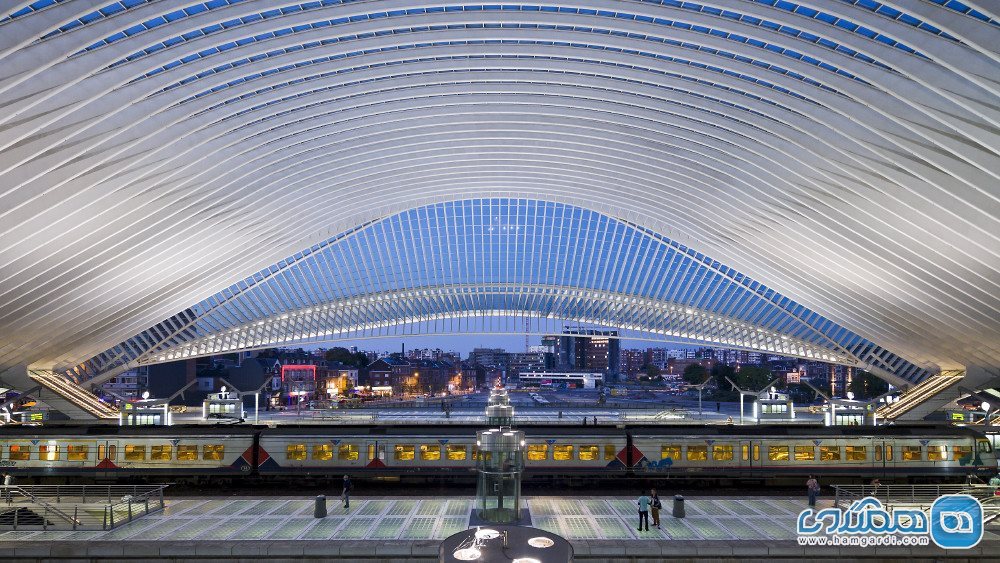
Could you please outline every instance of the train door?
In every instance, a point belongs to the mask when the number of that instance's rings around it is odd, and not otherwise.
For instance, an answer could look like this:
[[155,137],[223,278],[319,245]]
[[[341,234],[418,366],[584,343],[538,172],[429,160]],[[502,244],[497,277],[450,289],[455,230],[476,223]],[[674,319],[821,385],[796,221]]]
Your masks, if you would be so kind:
[[761,446],[759,440],[743,440],[739,442],[740,461],[739,465],[746,474],[751,476],[760,474],[760,464]]
[[117,441],[99,441],[97,446],[96,465],[96,473],[98,477],[113,477],[119,464],[118,453],[118,445]]
[[366,449],[367,460],[366,467],[384,467],[386,458],[385,453],[385,444],[378,441],[367,442]]
[[891,442],[881,438],[873,438],[872,472],[880,478],[885,478],[892,465],[894,455],[893,446]]

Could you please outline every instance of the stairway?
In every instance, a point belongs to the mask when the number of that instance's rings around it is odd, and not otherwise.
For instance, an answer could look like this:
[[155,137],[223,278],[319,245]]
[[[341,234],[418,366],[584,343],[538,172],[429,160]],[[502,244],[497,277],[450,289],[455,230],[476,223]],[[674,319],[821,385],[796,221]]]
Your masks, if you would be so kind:
[[53,409],[74,420],[111,419],[118,419],[119,415],[118,411],[101,401],[93,394],[59,374],[48,370],[28,370],[29,378],[44,388],[36,398]]
[[961,396],[956,385],[963,381],[967,372],[963,370],[943,371],[926,379],[916,386],[899,396],[897,401],[879,408],[876,414],[879,420],[921,420],[926,416]]

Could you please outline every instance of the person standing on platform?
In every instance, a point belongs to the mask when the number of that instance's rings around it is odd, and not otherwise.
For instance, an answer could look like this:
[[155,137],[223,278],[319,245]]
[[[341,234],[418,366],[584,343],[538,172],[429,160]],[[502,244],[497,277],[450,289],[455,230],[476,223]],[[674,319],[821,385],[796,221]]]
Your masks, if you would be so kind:
[[637,503],[639,508],[639,531],[643,531],[643,522],[645,522],[645,531],[649,531],[649,515],[650,497],[647,496],[645,491],[642,491]]
[[342,494],[343,506],[345,509],[349,509],[349,502],[350,494],[353,488],[353,485],[348,475],[344,475],[343,480],[343,490]]
[[662,508],[662,504],[655,489],[651,489],[651,500],[650,505],[652,516],[652,525],[655,527],[660,528],[660,509]]
[[818,482],[814,476],[810,475],[806,483],[807,489],[808,499],[808,503],[810,507],[815,507],[817,497],[820,491],[820,486]]

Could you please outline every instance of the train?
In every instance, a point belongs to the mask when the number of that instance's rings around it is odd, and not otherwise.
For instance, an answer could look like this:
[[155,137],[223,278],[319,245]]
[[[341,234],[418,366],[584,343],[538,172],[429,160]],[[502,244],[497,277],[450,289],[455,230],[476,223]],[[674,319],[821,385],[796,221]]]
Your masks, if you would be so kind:
[[[0,438],[0,470],[16,477],[170,480],[301,478],[332,479],[347,474],[363,479],[427,480],[475,477],[477,451],[474,426],[409,425],[404,427],[370,426],[310,426],[196,425],[148,427],[96,426],[5,427]],[[830,427],[797,425],[716,426],[662,426],[630,425],[575,428],[562,426],[524,425],[525,479],[629,478],[686,479],[714,482],[751,479],[763,481],[809,474],[851,480],[877,478],[901,482],[987,478],[997,473],[997,456],[989,438],[971,429],[949,426]]]

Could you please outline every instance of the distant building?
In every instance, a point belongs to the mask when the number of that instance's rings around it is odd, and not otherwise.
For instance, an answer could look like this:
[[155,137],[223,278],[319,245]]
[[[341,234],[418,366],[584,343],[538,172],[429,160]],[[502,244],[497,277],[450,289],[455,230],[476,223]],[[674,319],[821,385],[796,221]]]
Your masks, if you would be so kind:
[[149,366],[140,366],[140,367],[126,371],[100,385],[103,391],[123,400],[132,400],[139,399],[144,391],[148,390],[149,380],[148,374]]
[[[620,342],[617,331],[583,328],[572,329],[568,327],[557,338],[557,347],[555,351],[556,361],[556,369],[563,370],[573,370],[602,371],[616,378],[621,371],[621,363]],[[542,342],[554,342],[553,335],[547,335]]]
[[631,378],[636,377],[642,370],[644,366],[648,364],[655,365],[647,361],[648,354],[646,350],[632,349],[621,350],[621,359],[622,373]]

